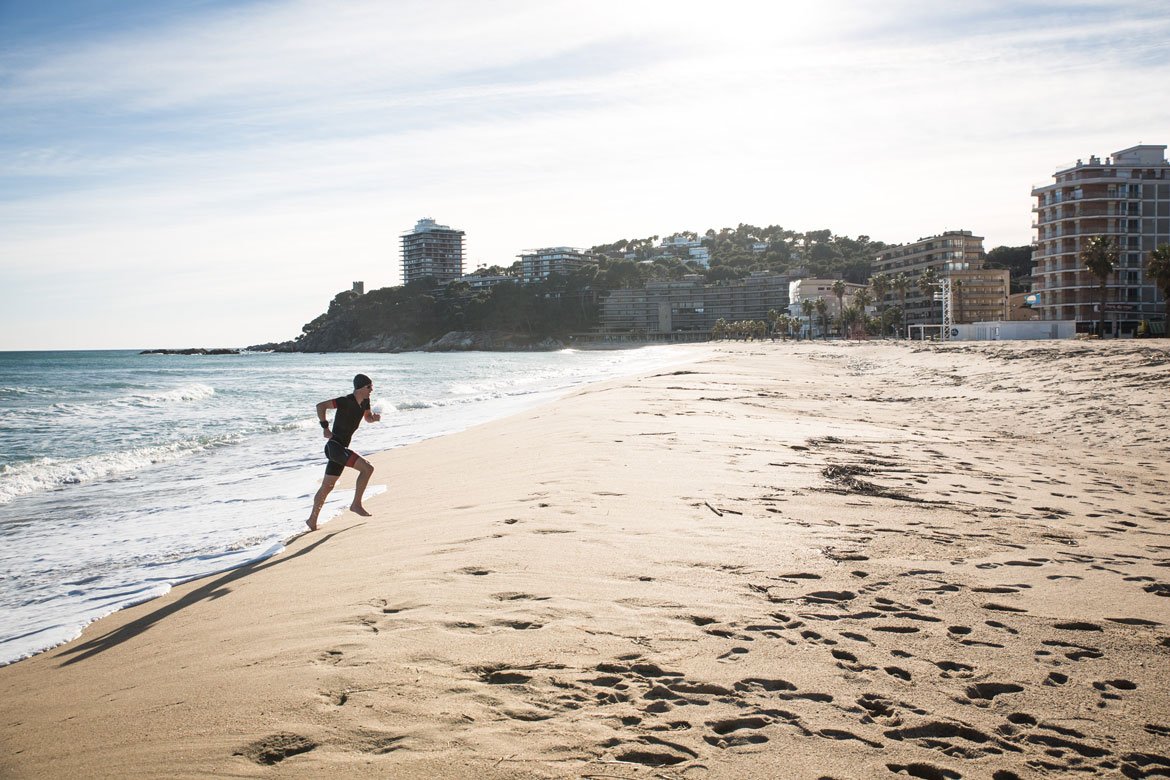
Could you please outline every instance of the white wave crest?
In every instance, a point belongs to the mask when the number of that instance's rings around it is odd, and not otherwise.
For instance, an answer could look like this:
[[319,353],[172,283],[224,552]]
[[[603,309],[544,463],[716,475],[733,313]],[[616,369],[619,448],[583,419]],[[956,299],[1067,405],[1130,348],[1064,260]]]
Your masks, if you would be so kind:
[[90,456],[69,460],[42,459],[34,462],[0,466],[0,504],[5,504],[20,496],[42,491],[81,484],[116,475],[140,470],[159,463],[173,461],[195,452],[230,441],[231,436],[219,439],[187,441],[158,446],[136,448],[124,451]]
[[52,407],[55,412],[80,416],[91,416],[111,410],[119,410],[143,408],[160,408],[175,404],[201,401],[213,397],[216,391],[211,386],[200,383],[194,383],[160,391],[148,393],[137,393],[98,401],[78,403],[64,402],[55,403]]
[[126,403],[133,405],[150,406],[156,406],[171,403],[197,401],[206,399],[215,395],[215,390],[211,386],[200,383],[193,383],[157,393],[135,394],[121,400]]

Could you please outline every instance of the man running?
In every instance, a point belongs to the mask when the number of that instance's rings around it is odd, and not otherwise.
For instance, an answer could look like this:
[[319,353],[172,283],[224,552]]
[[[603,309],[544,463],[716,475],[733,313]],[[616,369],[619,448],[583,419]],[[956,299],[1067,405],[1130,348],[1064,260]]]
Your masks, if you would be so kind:
[[[354,392],[346,396],[320,402],[316,406],[317,415],[327,441],[324,452],[328,460],[323,481],[315,496],[311,514],[306,523],[311,531],[317,530],[318,517],[328,495],[332,490],[345,467],[356,468],[359,472],[350,510],[361,516],[371,515],[362,505],[363,495],[375,468],[365,459],[349,448],[351,438],[363,419],[373,423],[381,420],[380,414],[371,412],[369,399],[373,389],[372,381],[365,374],[358,374],[353,379]],[[326,411],[329,407],[335,409],[332,432],[326,417]]]

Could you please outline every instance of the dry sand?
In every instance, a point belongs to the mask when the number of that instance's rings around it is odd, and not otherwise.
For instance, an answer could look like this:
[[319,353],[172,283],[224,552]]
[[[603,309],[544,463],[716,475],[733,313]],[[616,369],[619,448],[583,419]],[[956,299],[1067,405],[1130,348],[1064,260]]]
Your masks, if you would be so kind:
[[922,778],[1141,777],[1170,776],[1170,347],[1164,342],[1042,342],[959,345],[763,343],[695,347],[696,361],[679,369],[593,386],[529,413],[377,456],[375,481],[390,489],[368,503],[376,517],[344,516],[297,540],[275,559],[196,582],[99,622],[69,645],[0,670],[0,777],[23,777],[768,778]]

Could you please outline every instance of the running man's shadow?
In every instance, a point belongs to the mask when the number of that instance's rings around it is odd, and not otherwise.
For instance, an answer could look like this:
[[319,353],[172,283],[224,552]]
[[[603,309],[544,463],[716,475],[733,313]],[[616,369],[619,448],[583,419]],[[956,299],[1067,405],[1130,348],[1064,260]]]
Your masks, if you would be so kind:
[[[364,524],[360,523],[328,534],[291,555],[274,557],[229,570],[221,576],[191,591],[179,599],[103,635],[62,651],[61,656],[75,656],[60,663],[59,668],[85,660],[140,635],[165,618],[201,601],[217,599],[231,592],[227,586],[238,580],[255,573],[284,563],[306,554],[333,537]],[[290,539],[289,543],[301,537],[303,533]]]

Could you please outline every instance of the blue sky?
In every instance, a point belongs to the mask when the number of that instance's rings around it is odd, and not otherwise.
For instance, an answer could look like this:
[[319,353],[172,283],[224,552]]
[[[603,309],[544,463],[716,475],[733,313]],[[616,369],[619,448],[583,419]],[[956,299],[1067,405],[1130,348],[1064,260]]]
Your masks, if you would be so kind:
[[595,243],[750,222],[904,242],[952,228],[984,234],[987,248],[1031,241],[1031,185],[1047,180],[1059,165],[1141,143],[1170,144],[1170,16],[1161,3],[1039,3],[827,0],[809,8],[762,2],[466,2],[65,0],[0,2],[0,349],[241,345],[290,338],[355,279],[372,288],[399,283],[398,237],[424,215],[466,231],[469,264],[510,264],[524,248]]

